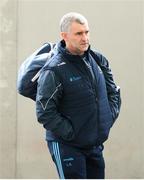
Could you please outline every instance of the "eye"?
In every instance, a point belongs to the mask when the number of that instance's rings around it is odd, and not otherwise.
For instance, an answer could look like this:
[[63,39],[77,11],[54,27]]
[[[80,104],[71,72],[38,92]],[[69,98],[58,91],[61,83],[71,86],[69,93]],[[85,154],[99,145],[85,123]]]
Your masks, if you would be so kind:
[[85,34],[88,34],[89,32],[90,31],[86,31]]
[[76,35],[82,35],[82,32],[77,32]]

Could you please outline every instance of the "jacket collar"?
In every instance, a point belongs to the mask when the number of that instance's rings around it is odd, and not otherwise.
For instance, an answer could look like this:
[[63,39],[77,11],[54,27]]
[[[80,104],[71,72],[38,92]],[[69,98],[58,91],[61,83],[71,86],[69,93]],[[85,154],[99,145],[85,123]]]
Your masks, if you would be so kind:
[[66,47],[65,41],[63,40],[59,42],[58,45],[58,50],[61,54],[62,53],[63,56],[67,59],[74,62],[82,59],[82,57],[87,56],[88,56],[88,54],[90,51],[90,45],[87,51],[85,51],[84,55],[80,56],[81,55],[74,55],[69,52],[65,47]]

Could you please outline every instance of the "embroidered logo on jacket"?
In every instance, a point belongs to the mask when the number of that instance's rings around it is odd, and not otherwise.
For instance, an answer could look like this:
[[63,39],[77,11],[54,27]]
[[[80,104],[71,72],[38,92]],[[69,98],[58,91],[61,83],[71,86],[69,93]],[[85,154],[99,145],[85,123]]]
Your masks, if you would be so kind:
[[70,82],[76,81],[81,79],[81,76],[72,76],[74,77],[70,77],[69,81],[70,79]]

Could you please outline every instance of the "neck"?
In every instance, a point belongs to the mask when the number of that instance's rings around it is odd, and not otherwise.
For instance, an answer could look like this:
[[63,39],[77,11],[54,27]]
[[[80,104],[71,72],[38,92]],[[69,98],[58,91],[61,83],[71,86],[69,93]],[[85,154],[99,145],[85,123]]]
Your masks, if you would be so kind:
[[79,50],[75,51],[77,50],[73,50],[67,47],[66,46],[66,50],[73,55],[79,55],[80,56],[84,54],[84,52],[80,52]]

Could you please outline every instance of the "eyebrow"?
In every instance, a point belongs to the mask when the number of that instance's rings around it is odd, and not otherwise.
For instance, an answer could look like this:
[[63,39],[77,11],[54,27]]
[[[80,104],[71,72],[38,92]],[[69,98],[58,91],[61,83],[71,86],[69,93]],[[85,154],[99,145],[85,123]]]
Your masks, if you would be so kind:
[[79,31],[74,34],[77,34],[88,33],[90,31],[88,30],[84,31]]

